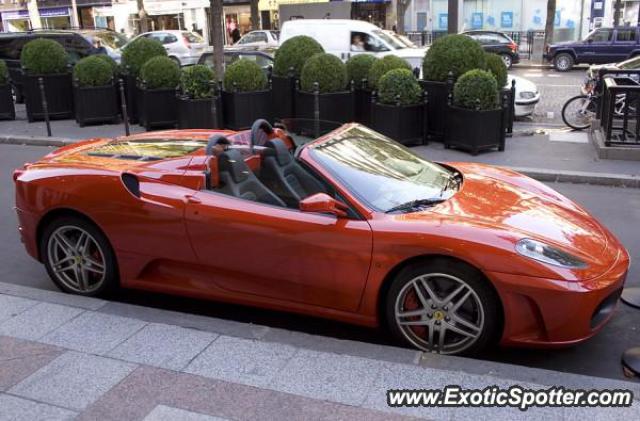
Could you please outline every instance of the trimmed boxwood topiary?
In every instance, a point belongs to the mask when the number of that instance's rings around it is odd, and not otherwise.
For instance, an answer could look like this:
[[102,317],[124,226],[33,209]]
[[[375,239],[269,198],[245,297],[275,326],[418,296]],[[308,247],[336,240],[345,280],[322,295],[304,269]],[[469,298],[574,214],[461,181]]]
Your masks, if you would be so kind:
[[411,71],[411,65],[403,59],[392,55],[388,55],[373,63],[370,69],[368,77],[368,85],[373,89],[377,89],[378,83],[381,77],[389,71],[395,69],[406,69]]
[[92,57],[96,57],[106,63],[110,66],[114,75],[118,74],[119,72],[119,66],[114,59],[109,56],[105,54],[97,54]]
[[380,59],[370,54],[359,54],[349,58],[346,63],[347,73],[347,81],[354,81],[356,88],[361,87],[362,79],[368,79],[369,72],[374,63]]
[[5,85],[9,80],[8,68],[4,60],[0,60],[0,85]]
[[314,83],[318,83],[319,93],[327,93],[344,91],[347,84],[347,72],[345,64],[339,58],[332,54],[324,53],[320,53],[313,56],[307,60],[302,69],[300,79],[300,86],[302,91],[307,92],[314,92]]
[[226,69],[224,77],[224,89],[228,92],[247,92],[260,91],[266,89],[268,82],[266,77],[259,65],[252,61],[242,59],[236,61]]
[[498,88],[503,88],[507,83],[507,68],[502,59],[499,55],[492,53],[485,53],[486,68],[489,72],[493,74],[496,79]]
[[144,84],[147,89],[169,89],[176,88],[180,81],[180,68],[177,63],[165,56],[158,56],[150,59],[143,65],[140,72],[140,76]]
[[378,83],[378,89],[379,101],[384,104],[405,106],[420,103],[422,91],[415,77],[411,71],[407,69],[393,69],[384,74],[380,79]]
[[498,108],[498,89],[496,80],[493,74],[487,71],[479,69],[475,69],[467,72],[461,76],[455,84],[453,93],[455,105],[464,108],[474,110],[492,110]]
[[485,53],[479,43],[464,35],[457,34],[455,35],[449,35],[436,39],[426,53],[423,62],[423,76],[425,80],[434,81],[446,81],[449,73],[451,71],[455,80],[463,74],[472,69],[485,69]]
[[167,56],[166,51],[160,42],[156,40],[140,37],[129,44],[123,49],[122,56],[122,65],[134,76],[138,76],[141,71],[144,64],[152,58],[160,56],[165,57]]
[[311,37],[301,35],[293,37],[287,40],[276,50],[274,59],[273,74],[277,76],[285,77],[289,76],[290,68],[293,68],[294,77],[299,77],[305,62],[312,56],[319,53],[324,53],[322,46]]
[[113,68],[104,60],[95,55],[93,56],[85,57],[77,62],[73,70],[73,76],[76,81],[78,86],[83,87],[96,87],[109,85],[113,78]]
[[39,38],[31,41],[27,42],[22,50],[21,57],[21,66],[30,74],[46,75],[47,74],[57,74],[66,72],[68,63],[68,56],[64,48],[57,42],[50,39]]
[[215,78],[215,74],[212,69],[205,65],[196,65],[183,68],[180,80],[180,84],[182,92],[191,99],[199,99],[212,97],[212,88],[211,83]]

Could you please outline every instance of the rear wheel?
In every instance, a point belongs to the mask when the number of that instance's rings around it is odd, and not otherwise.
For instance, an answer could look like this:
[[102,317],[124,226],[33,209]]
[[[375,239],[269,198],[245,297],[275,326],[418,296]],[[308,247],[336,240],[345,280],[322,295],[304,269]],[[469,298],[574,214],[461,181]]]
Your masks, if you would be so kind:
[[502,54],[501,57],[507,69],[510,69],[512,66],[512,59],[511,55],[507,54]]
[[575,130],[583,130],[588,128],[591,126],[591,122],[595,115],[596,109],[596,105],[593,97],[591,97],[584,95],[579,95],[568,100],[564,105],[562,111],[562,118],[566,125]]
[[573,57],[567,53],[561,53],[556,55],[554,59],[554,65],[555,69],[562,72],[569,71],[573,67],[574,61]]

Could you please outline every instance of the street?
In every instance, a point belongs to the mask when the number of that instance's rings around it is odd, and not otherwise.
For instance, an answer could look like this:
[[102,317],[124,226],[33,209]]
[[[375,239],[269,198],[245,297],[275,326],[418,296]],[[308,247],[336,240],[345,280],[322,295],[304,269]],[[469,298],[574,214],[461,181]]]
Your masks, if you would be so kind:
[[[612,321],[599,335],[585,343],[568,349],[549,351],[506,349],[495,350],[487,359],[534,367],[604,377],[622,379],[622,374],[619,362],[621,353],[627,348],[639,345],[640,312],[621,304]],[[226,304],[214,303],[166,296],[144,292],[122,291],[114,298],[119,301],[246,322],[327,336],[384,344],[390,343],[380,332],[324,320]],[[0,189],[0,242],[4,245],[0,250],[0,281],[49,290],[55,289],[45,272],[44,267],[29,257],[20,242],[16,228],[16,218],[12,209],[14,202],[11,175],[12,171],[23,164],[37,159],[51,150],[47,147],[0,145],[0,174],[5,182]],[[553,188],[582,204],[619,237],[631,254],[632,265],[628,278],[628,285],[640,286],[640,265],[636,262],[640,261],[640,190],[587,185],[551,184]]]

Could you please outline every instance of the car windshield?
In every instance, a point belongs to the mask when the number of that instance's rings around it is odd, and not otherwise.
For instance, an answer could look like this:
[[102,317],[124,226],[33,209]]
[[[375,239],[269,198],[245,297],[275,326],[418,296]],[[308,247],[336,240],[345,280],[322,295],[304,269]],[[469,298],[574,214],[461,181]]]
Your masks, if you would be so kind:
[[110,31],[101,31],[99,32],[94,32],[87,35],[87,37],[92,44],[94,39],[100,39],[101,45],[113,50],[120,48],[127,43],[127,38],[123,35],[116,32]]
[[190,43],[203,43],[205,42],[203,38],[198,34],[191,32],[183,31],[185,32],[182,32],[183,37]]
[[395,38],[388,35],[384,32],[381,30],[375,30],[371,32],[376,35],[394,49],[401,49],[408,48],[403,43]]
[[437,200],[447,199],[454,193],[449,192],[445,193],[454,173],[443,166],[427,161],[400,144],[364,126],[356,125],[338,133],[328,141],[309,145],[311,157],[331,173],[355,196],[376,211],[386,212],[401,205],[414,201]]

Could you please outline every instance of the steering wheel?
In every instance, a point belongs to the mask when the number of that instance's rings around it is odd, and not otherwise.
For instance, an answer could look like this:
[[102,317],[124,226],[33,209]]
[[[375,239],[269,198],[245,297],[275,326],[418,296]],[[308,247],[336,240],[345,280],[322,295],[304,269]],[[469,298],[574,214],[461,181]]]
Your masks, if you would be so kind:
[[253,124],[251,128],[251,138],[250,145],[251,153],[254,153],[254,145],[263,146],[272,136],[274,130],[270,123],[264,119],[257,119]]

